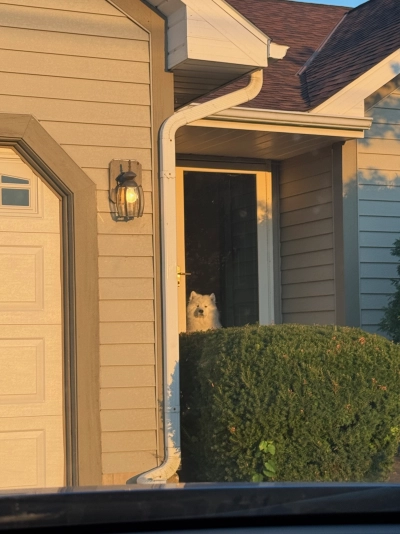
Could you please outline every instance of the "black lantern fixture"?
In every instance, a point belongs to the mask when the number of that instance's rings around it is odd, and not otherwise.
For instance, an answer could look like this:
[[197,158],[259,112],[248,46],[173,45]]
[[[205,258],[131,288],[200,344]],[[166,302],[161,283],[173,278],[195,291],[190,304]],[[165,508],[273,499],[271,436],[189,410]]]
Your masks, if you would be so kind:
[[[144,205],[144,198],[143,189],[141,183],[141,167],[138,162],[129,160],[127,161],[113,160],[110,165],[110,201],[113,205],[113,210],[114,219],[128,221],[143,215]],[[132,171],[132,164],[134,165],[137,172]],[[117,168],[119,171],[117,175]]]

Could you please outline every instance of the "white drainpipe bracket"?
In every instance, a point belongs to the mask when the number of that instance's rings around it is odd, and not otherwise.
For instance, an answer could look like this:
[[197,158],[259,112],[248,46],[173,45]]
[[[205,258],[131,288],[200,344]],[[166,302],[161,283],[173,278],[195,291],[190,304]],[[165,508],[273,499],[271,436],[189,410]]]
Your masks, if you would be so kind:
[[244,88],[191,108],[184,108],[165,120],[161,128],[159,141],[160,149],[160,189],[161,223],[162,285],[164,290],[163,301],[163,352],[164,374],[164,413],[165,457],[164,462],[159,466],[140,475],[136,480],[136,484],[160,484],[164,483],[175,474],[179,467],[181,458],[180,449],[180,414],[179,358],[178,299],[176,273],[177,259],[176,228],[176,186],[175,179],[176,173],[175,134],[180,127],[222,111],[247,102],[256,97],[262,88],[263,80],[263,69],[258,69],[251,74],[249,85]]

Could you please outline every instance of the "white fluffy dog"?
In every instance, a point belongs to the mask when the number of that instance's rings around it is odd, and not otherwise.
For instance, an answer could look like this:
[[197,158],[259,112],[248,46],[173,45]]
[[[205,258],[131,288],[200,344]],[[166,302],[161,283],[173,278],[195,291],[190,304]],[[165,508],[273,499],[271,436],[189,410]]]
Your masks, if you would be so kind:
[[222,328],[219,319],[219,313],[216,304],[216,299],[214,293],[210,295],[202,295],[192,291],[190,295],[187,307],[187,332],[202,331],[213,329]]

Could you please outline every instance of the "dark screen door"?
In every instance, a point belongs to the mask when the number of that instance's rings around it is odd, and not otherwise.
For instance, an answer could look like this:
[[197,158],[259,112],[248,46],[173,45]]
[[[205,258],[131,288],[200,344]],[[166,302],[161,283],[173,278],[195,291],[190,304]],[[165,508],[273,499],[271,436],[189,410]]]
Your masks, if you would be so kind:
[[204,294],[215,293],[223,327],[258,323],[258,273],[256,179],[256,175],[185,171],[184,175],[185,239],[186,271],[193,273],[186,279],[187,298],[192,290]]

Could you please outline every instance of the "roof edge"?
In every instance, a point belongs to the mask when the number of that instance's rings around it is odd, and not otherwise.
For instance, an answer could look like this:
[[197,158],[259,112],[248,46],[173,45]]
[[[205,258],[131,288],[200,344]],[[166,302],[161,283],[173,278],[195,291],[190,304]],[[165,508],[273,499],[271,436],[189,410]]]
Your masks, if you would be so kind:
[[309,112],[313,114],[327,114],[353,116],[364,116],[364,100],[393,79],[400,74],[400,47],[397,50],[363,74],[322,103]]

